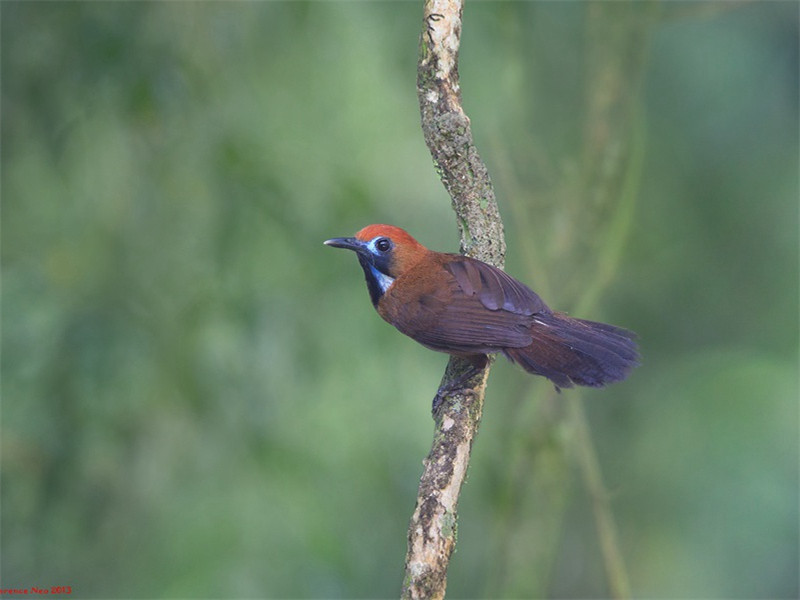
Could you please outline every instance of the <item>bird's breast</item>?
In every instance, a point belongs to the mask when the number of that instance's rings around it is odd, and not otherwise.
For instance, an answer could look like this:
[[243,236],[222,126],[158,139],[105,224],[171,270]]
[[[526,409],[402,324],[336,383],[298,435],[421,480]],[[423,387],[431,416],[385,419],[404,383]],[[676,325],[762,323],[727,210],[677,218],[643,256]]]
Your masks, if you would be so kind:
[[451,300],[452,294],[451,282],[447,281],[447,273],[439,265],[421,269],[413,269],[400,276],[388,287],[378,303],[376,308],[381,317],[407,335],[414,337],[416,332],[435,326],[439,317]]

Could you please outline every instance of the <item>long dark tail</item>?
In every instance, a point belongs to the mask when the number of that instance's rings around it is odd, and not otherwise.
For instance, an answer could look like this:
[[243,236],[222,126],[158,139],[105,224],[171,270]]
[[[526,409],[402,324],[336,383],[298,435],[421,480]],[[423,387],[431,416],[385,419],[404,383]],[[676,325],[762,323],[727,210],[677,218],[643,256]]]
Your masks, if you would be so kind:
[[537,314],[531,329],[533,344],[522,348],[508,348],[503,351],[508,359],[522,366],[526,371],[549,378],[558,388],[571,387],[575,384],[584,386],[599,387],[625,379],[633,368],[638,365],[638,353],[633,332],[607,324],[572,318],[560,313]]

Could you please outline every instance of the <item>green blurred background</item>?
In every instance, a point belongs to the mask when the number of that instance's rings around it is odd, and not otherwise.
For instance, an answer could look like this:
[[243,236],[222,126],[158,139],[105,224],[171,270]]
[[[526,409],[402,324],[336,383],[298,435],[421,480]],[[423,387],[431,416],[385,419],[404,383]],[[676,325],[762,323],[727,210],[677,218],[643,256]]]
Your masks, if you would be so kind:
[[[400,591],[407,525],[432,431],[429,405],[447,360],[397,333],[374,314],[355,258],[321,244],[377,221],[401,225],[434,250],[457,250],[456,223],[420,132],[415,85],[420,2],[2,2],[2,588],[70,585],[75,597],[136,598],[165,597],[396,597]],[[644,363],[624,385],[582,392],[634,596],[645,598],[798,597],[798,8],[797,2],[697,3],[474,2],[466,6],[460,67],[464,100],[479,147],[493,177],[509,243],[507,270],[539,291],[552,306],[633,329],[640,335]],[[448,597],[606,597],[609,589],[586,486],[577,463],[576,428],[565,407],[575,391],[562,393],[500,360],[492,371],[482,426],[461,501],[458,546],[450,567]]]

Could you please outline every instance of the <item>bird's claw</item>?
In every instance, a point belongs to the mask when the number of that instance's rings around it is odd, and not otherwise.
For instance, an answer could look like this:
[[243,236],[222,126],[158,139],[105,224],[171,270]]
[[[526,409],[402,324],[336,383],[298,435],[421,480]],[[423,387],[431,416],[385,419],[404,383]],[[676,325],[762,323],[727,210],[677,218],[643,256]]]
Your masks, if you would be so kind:
[[462,382],[452,382],[454,383],[442,386],[438,389],[432,403],[432,414],[436,415],[445,398],[452,395],[457,394],[468,396],[476,397],[477,393],[474,389],[466,387],[462,387]]

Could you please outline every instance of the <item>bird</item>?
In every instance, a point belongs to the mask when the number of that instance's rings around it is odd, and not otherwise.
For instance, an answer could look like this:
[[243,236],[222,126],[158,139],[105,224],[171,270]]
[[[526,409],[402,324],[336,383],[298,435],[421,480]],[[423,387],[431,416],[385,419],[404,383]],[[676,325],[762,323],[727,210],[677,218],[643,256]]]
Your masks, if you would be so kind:
[[[353,236],[325,240],[324,245],[354,251],[363,270],[372,303],[380,316],[401,332],[429,349],[468,359],[471,369],[457,380],[461,383],[486,366],[489,355],[501,354],[529,373],[547,378],[558,390],[575,386],[601,387],[624,380],[640,362],[635,332],[611,325],[572,317],[564,313],[551,310],[535,292],[500,269],[472,257],[429,250],[400,227],[374,223],[363,228]],[[437,398],[447,390],[440,389]]]

